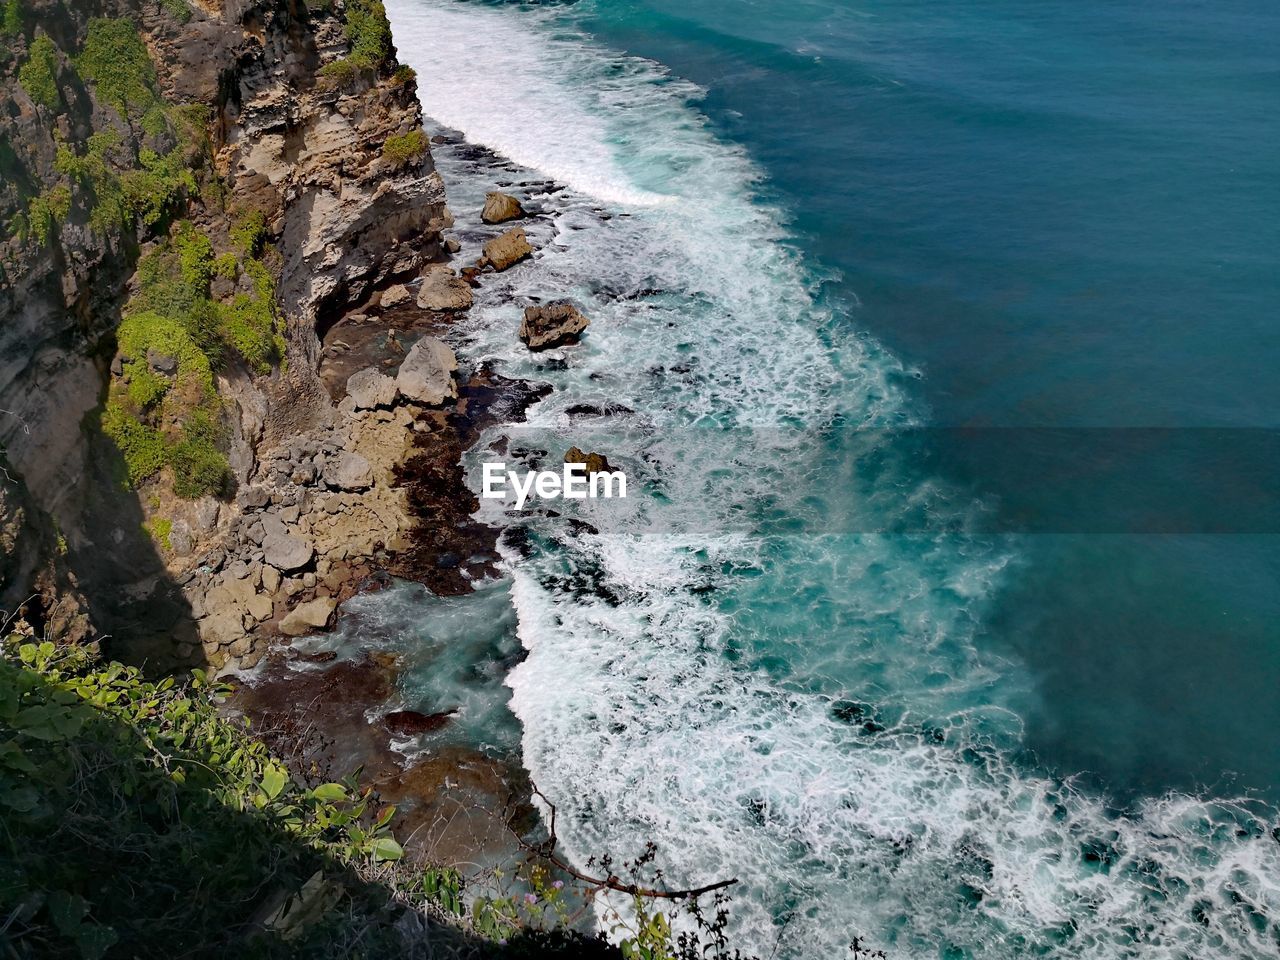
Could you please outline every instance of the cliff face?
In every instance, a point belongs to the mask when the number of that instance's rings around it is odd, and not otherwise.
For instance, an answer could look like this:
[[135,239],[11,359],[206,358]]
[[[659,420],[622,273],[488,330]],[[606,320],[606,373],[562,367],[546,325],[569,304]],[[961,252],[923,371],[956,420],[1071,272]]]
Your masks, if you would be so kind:
[[[332,424],[337,414],[318,379],[319,335],[334,319],[390,282],[411,277],[440,252],[440,231],[449,221],[442,187],[420,133],[408,157],[386,146],[419,130],[421,120],[413,74],[395,66],[392,50],[382,62],[357,61],[344,5],[286,0],[21,1],[18,26],[6,15],[0,72],[0,408],[0,439],[9,469],[0,475],[0,512],[6,547],[0,574],[0,608],[9,611],[34,592],[59,630],[139,631],[198,640],[189,600],[175,581],[195,565],[194,550],[223,536],[242,508],[234,492],[250,481],[267,452],[295,435]],[[184,387],[184,371],[154,346],[131,357],[116,332],[149,281],[134,275],[140,259],[155,251],[160,280],[187,268],[192,236],[209,256],[200,307],[231,325],[243,314],[262,318],[282,349],[255,353],[224,332],[229,348],[209,369],[229,477],[218,495],[183,501],[172,494],[184,478],[179,459],[122,485],[121,448],[98,425],[109,398],[134,396],[145,381],[174,398]],[[105,36],[122,21],[141,37],[152,65],[135,64],[143,86],[127,88],[128,69],[94,69]],[[163,440],[191,436],[191,416],[170,414],[169,399],[147,412],[144,427]],[[172,546],[166,533],[177,517],[185,542]],[[114,222],[103,213],[113,202],[126,212]],[[261,235],[244,240],[244,223],[255,224]]]

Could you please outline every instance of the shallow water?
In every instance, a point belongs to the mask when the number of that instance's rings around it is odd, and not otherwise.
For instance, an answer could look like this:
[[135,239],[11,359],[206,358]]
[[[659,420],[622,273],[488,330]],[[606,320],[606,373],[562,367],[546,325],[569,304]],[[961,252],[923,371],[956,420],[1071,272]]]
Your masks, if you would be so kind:
[[[917,424],[1273,426],[1276,277],[1262,254],[1278,195],[1263,175],[1276,136],[1261,110],[1275,77],[1257,44],[1272,14],[1260,5],[1170,6],[1144,15],[1118,3],[1049,7],[715,2],[518,5],[396,0],[387,5],[402,58],[418,69],[425,112],[509,161],[505,175],[478,169],[462,145],[436,149],[469,260],[483,238],[474,215],[499,174],[543,212],[529,227],[539,257],[486,283],[470,316],[455,332],[471,356],[557,387],[516,438],[551,462],[587,428],[563,412],[577,403],[625,406],[595,440],[640,483],[633,499],[583,506],[600,535],[573,533],[556,518],[527,518],[528,543],[506,548],[518,635],[529,656],[508,676],[527,769],[558,806],[568,854],[626,853],[655,837],[673,875],[698,882],[739,875],[736,930],[750,950],[789,958],[838,956],[859,932],[898,956],[1261,957],[1278,944],[1280,854],[1269,806],[1210,798],[1273,790],[1280,759],[1267,736],[1277,717],[1276,537],[1085,533],[1068,515],[1058,536],[992,534],[983,480],[1003,475],[998,455],[961,484],[876,428]],[[513,337],[525,302],[571,295],[593,320],[585,341],[556,357],[529,355]]]

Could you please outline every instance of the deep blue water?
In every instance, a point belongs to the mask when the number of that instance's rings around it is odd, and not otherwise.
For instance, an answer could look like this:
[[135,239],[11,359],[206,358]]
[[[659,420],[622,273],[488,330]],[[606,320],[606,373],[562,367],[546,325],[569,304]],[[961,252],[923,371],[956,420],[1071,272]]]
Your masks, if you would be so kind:
[[[400,54],[418,70],[425,113],[501,158],[493,170],[448,144],[437,147],[466,261],[491,232],[475,220],[485,191],[500,183],[531,201],[535,259],[482,284],[474,310],[453,331],[466,355],[556,387],[533,412],[536,450],[583,442],[573,405],[615,403],[627,410],[597,442],[635,477],[641,496],[587,513],[602,535],[582,536],[554,518],[526,520],[532,535],[508,555],[516,633],[529,656],[506,677],[526,768],[557,805],[567,856],[621,853],[659,836],[672,877],[741,876],[734,931],[750,951],[797,960],[839,955],[858,931],[902,957],[1254,957],[1280,944],[1280,859],[1273,807],[1236,798],[1280,799],[1280,527],[1275,506],[1280,401],[1280,177],[1280,7],[1270,3],[930,2],[603,0],[541,4],[387,0]],[[524,302],[571,295],[593,319],[588,335],[555,363],[530,355],[511,336]],[[934,431],[905,444],[854,428],[904,423],[1005,432]],[[441,615],[403,593],[399,620]],[[759,522],[743,537],[727,528],[743,516]]]
[[[726,137],[743,144],[766,172],[807,252],[842,274],[835,294],[857,304],[848,322],[869,331],[924,374],[919,387],[935,422],[951,426],[1280,427],[1280,6],[1267,0],[880,2],[876,0],[613,0],[592,5],[587,27],[609,43],[661,62],[708,89],[703,108]],[[1031,745],[1064,769],[1097,769],[1117,788],[1185,787],[1236,772],[1236,785],[1280,797],[1280,745],[1265,733],[1280,725],[1280,537],[1032,537],[1024,575],[1000,600],[987,642],[1014,646],[1040,673],[1041,709],[1029,719]],[[1188,478],[1210,468],[1189,458]]]

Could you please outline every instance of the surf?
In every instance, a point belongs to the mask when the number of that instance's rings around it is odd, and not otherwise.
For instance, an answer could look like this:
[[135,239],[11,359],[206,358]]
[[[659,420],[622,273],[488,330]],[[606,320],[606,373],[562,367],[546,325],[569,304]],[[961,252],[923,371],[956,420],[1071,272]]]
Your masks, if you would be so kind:
[[[880,451],[872,427],[920,422],[909,369],[870,338],[851,331],[848,315],[786,232],[786,213],[762,199],[761,174],[741,148],[715,138],[698,106],[702,91],[653,62],[612,52],[577,27],[572,8],[522,10],[417,0],[387,3],[400,56],[418,71],[425,113],[499,155],[496,164],[543,212],[527,226],[540,252],[535,261],[489,279],[458,333],[470,354],[509,375],[551,382],[556,391],[530,411],[531,431],[562,437],[574,405],[612,403],[629,411],[609,426],[610,455],[639,479],[624,513],[597,514],[605,533],[569,535],[547,520],[529,519],[530,546],[504,547],[524,661],[508,675],[526,769],[558,809],[565,852],[578,863],[606,851],[623,857],[655,839],[672,881],[694,883],[736,875],[735,934],[754,953],[798,958],[839,957],[854,934],[908,957],[1177,957],[1214,954],[1261,955],[1276,946],[1280,859],[1265,806],[1171,793],[1116,810],[1104,796],[1038,770],[1022,748],[1022,716],[1033,693],[1023,664],[979,647],[974,632],[991,598],[1018,566],[1017,544],[965,535],[966,503],[887,453],[883,470],[864,476],[857,465]],[[522,302],[569,296],[593,319],[589,335],[558,364],[528,353],[513,337]],[[462,210],[478,210],[487,185],[464,148],[446,141],[436,148],[467,259],[485,234]],[[859,535],[860,519],[884,522],[884,485],[910,492],[902,501],[954,516],[956,533],[911,536]],[[473,469],[512,431],[499,427],[468,456]],[[759,468],[726,480],[725,465],[750,460]]]

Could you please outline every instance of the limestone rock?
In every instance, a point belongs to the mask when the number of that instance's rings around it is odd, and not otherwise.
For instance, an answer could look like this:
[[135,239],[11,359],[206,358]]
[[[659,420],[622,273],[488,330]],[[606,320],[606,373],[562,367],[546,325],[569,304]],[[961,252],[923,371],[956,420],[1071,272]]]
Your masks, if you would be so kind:
[[347,379],[347,393],[354,401],[356,409],[373,409],[380,406],[389,406],[394,402],[396,394],[395,380],[371,366],[352,375]]
[[263,594],[258,593],[251,597],[247,605],[247,609],[249,613],[255,621],[260,622],[269,618],[273,611],[273,605],[271,600]]
[[314,554],[314,548],[311,543],[298,537],[279,533],[267,536],[262,545],[266,562],[279,570],[289,571],[298,569],[310,562]]
[[497,224],[525,216],[525,211],[519,202],[515,197],[499,192],[491,192],[486,195],[486,199],[481,216],[484,223],[491,224]]
[[502,271],[533,254],[533,250],[523,228],[515,228],[484,244],[483,255],[478,263],[479,267],[491,266],[497,271]]
[[289,636],[300,636],[326,627],[337,605],[333,598],[318,598],[313,600],[300,604],[283,617],[279,624],[280,631]]
[[226,646],[240,639],[244,634],[242,622],[242,616],[239,610],[227,610],[215,614],[201,621],[199,625],[202,642],[209,646]]
[[533,352],[568,343],[577,342],[581,333],[591,322],[571,303],[564,301],[538,306],[531,306],[525,309],[518,336]]
[[404,284],[397,284],[390,287],[381,294],[380,304],[382,308],[391,308],[408,302],[412,299],[412,295]]
[[173,522],[169,536],[170,547],[175,556],[186,557],[192,552],[193,546],[192,532],[189,524],[184,520],[179,519]]
[[432,406],[441,405],[447,400],[457,398],[457,388],[453,375],[457,368],[456,358],[451,348],[436,338],[424,337],[416,343],[400,366],[396,381],[400,394],[410,400]]
[[268,594],[275,594],[281,585],[281,574],[279,570],[269,565],[265,565],[262,570],[261,579],[263,589]]
[[178,360],[175,356],[153,349],[148,349],[146,359],[151,369],[160,374],[171,376],[177,373],[178,367]]
[[330,465],[325,477],[331,485],[343,490],[367,490],[373,483],[372,467],[368,460],[359,454],[350,452],[344,452]]
[[208,496],[198,501],[195,510],[195,516],[197,527],[203,532],[209,532],[215,529],[217,525],[220,511],[220,504],[214,497]]
[[428,310],[457,312],[469,309],[474,301],[470,285],[455,274],[452,268],[445,264],[431,264],[424,270],[422,283],[417,298],[417,305]]

